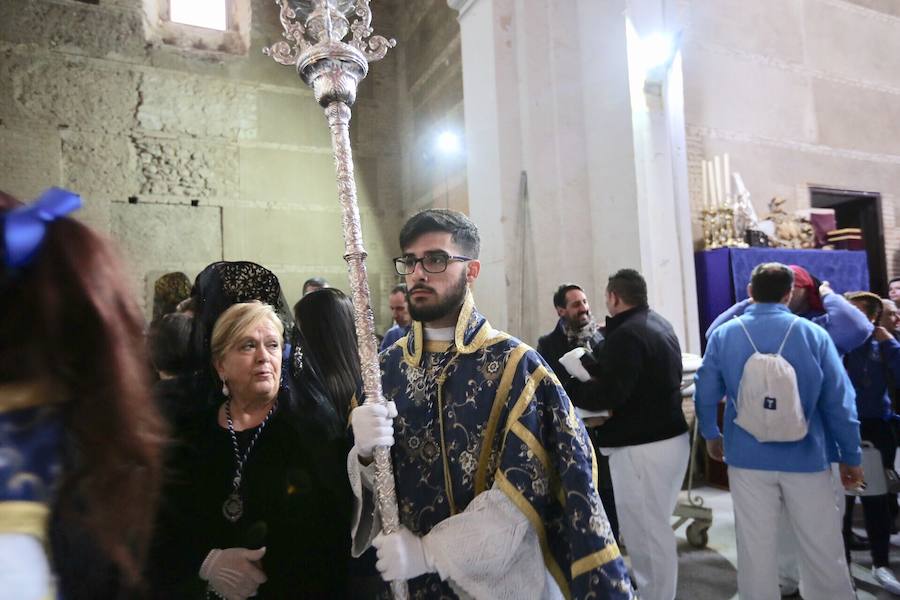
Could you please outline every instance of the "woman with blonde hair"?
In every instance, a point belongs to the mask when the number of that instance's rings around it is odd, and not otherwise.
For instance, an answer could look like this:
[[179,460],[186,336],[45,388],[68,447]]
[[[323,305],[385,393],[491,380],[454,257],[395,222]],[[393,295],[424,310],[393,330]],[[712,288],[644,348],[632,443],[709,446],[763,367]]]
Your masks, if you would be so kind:
[[180,441],[172,460],[174,480],[167,492],[155,566],[160,594],[169,597],[197,597],[205,591],[228,599],[265,598],[343,597],[349,550],[350,490],[342,471],[347,442],[330,436],[305,408],[302,398],[283,376],[284,324],[270,305],[255,301],[232,304],[216,319],[210,338],[210,363],[220,386],[218,400],[176,432]]

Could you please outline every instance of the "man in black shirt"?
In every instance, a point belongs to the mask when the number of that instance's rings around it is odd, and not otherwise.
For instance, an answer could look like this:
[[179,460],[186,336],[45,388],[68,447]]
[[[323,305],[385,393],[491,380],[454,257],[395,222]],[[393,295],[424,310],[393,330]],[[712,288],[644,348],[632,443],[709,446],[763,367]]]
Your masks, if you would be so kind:
[[607,318],[604,345],[594,356],[596,362],[582,359],[592,379],[569,385],[570,394],[577,407],[592,410],[611,410],[611,418],[595,429],[597,444],[609,458],[619,525],[631,558],[635,581],[643,600],[674,600],[677,582],[677,556],[675,539],[670,523],[689,457],[688,427],[682,411],[680,388],[682,373],[680,345],[671,324],[648,307],[646,282],[636,270],[624,269],[610,277],[606,290]]

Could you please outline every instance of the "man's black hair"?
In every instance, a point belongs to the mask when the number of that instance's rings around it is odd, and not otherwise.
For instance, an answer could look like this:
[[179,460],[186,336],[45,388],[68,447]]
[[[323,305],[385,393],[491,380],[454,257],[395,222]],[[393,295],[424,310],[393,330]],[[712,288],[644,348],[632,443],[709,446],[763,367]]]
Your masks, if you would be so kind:
[[398,284],[393,287],[388,295],[392,295],[396,293],[402,293],[405,295],[407,291],[407,288],[405,284]]
[[319,287],[327,287],[330,285],[325,278],[316,276],[318,277],[312,277],[306,280],[303,284],[303,289],[311,285]]
[[888,283],[888,286],[893,283],[896,282],[900,281],[900,276],[898,276],[890,279]]
[[755,302],[762,303],[779,303],[787,293],[792,290],[794,279],[794,271],[789,267],[781,263],[771,262],[757,265],[751,273],[751,294]]
[[429,209],[416,214],[408,220],[400,231],[399,240],[401,250],[408,248],[421,235],[432,232],[445,232],[451,234],[451,240],[469,258],[477,259],[480,251],[480,239],[477,227],[467,216],[462,213],[446,209]]
[[642,307],[648,305],[648,299],[646,282],[641,274],[637,271],[633,269],[621,269],[609,277],[608,283],[606,289],[607,293],[614,293],[626,304],[633,306],[638,306]]
[[584,291],[583,288],[576,284],[572,283],[566,283],[559,286],[553,296],[553,302],[555,307],[560,308],[565,308],[567,305],[566,296],[569,291],[574,290]]

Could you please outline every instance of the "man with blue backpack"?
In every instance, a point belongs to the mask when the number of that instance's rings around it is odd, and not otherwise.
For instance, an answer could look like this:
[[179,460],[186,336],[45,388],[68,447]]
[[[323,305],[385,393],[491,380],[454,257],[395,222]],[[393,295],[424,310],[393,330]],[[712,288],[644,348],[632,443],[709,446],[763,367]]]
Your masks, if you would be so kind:
[[[754,268],[748,290],[753,300],[741,316],[722,324],[710,335],[703,363],[696,376],[695,404],[700,430],[712,458],[728,462],[736,526],[739,594],[742,600],[769,599],[779,597],[776,549],[780,512],[785,510],[796,532],[801,558],[802,593],[806,598],[854,598],[843,549],[839,508],[836,503],[829,462],[829,445],[835,444],[840,455],[841,484],[851,489],[862,482],[859,424],[856,417],[854,392],[831,337],[823,328],[793,314],[789,308],[795,272],[780,263],[765,263]],[[725,395],[724,439],[716,421],[718,401]]]

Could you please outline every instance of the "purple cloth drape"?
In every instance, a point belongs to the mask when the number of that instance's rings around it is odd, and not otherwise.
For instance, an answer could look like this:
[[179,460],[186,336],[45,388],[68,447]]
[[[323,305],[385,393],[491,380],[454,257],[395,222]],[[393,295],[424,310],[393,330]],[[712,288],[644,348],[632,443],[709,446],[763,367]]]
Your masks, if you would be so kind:
[[837,293],[869,289],[869,278],[865,251],[821,250],[801,250],[762,248],[723,248],[713,250],[697,252],[695,257],[701,341],[705,350],[705,331],[718,315],[738,301],[747,298],[746,288],[753,268],[760,263],[777,262],[800,265],[809,271],[811,275],[823,281],[828,281]]

